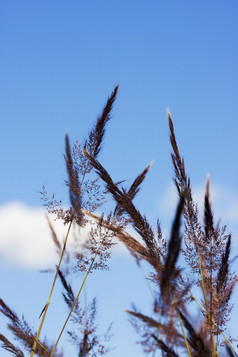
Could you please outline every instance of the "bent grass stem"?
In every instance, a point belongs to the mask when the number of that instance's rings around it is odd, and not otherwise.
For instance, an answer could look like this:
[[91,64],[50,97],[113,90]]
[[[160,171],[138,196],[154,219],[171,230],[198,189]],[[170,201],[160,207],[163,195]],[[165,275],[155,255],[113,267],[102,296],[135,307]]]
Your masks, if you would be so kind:
[[40,335],[44,322],[46,315],[50,302],[53,292],[57,278],[61,264],[63,258],[67,243],[69,235],[72,225],[72,219],[71,221],[68,228],[65,240],[58,265],[57,268],[54,279],[49,296],[48,300],[43,310],[43,313],[39,328],[34,342],[30,356],[31,357],[33,357],[35,352],[35,351]]

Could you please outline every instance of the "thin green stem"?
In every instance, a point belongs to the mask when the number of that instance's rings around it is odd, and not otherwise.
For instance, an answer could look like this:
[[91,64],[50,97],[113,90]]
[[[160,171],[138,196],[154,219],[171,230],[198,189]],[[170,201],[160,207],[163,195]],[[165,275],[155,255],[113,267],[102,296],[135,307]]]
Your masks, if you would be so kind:
[[178,309],[176,301],[173,293],[172,290],[171,286],[170,285],[170,290],[172,295],[176,310],[180,324],[184,339],[188,353],[189,357],[191,357],[191,354],[188,342],[186,336],[183,325],[180,314],[179,309]]
[[[58,275],[65,251],[69,235],[72,226],[73,220],[73,218],[72,218],[69,225],[66,236],[63,248],[61,254],[59,262],[57,268],[53,283],[51,289],[49,297],[47,302],[43,310],[43,312],[44,312],[41,320],[40,325],[38,329],[37,335],[33,345],[30,357],[33,357],[35,352],[35,347],[36,349],[38,338],[39,340],[40,335],[44,322],[48,308],[50,303],[51,297],[53,293],[54,288]],[[89,162],[88,161],[81,179],[80,190],[79,196],[80,195],[87,171],[89,164]]]
[[31,352],[30,357],[33,357],[34,355],[38,340],[40,336],[41,331],[45,320],[46,315],[51,299],[55,285],[59,271],[64,254],[66,247],[66,246],[68,239],[72,224],[72,219],[71,221],[68,228],[64,244],[61,254],[58,266],[57,267],[57,268],[50,292],[48,300],[43,310],[43,313],[39,328],[37,334],[36,338],[33,345]]

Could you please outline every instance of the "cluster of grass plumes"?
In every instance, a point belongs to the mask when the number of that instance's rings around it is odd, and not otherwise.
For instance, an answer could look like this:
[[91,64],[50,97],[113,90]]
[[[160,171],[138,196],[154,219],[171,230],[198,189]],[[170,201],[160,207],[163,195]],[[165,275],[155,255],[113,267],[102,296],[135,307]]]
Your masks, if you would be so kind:
[[[10,321],[8,327],[26,351],[39,356],[63,356],[62,352],[58,351],[58,344],[66,327],[71,343],[76,346],[78,356],[98,356],[109,353],[108,340],[110,336],[110,327],[104,336],[97,334],[96,313],[96,299],[83,309],[78,299],[90,274],[95,269],[107,270],[111,249],[117,240],[123,243],[135,259],[140,268],[145,261],[149,272],[149,284],[153,283],[153,311],[150,317],[135,309],[131,311],[127,310],[132,324],[140,336],[140,340],[144,353],[155,355],[160,350],[163,356],[181,356],[181,352],[191,357],[237,356],[232,339],[227,337],[225,333],[232,307],[231,296],[238,278],[230,269],[231,235],[226,233],[226,228],[215,224],[210,201],[210,184],[208,178],[204,196],[204,205],[203,220],[199,218],[198,207],[194,201],[189,178],[186,171],[184,161],[179,151],[170,114],[168,118],[172,151],[171,156],[174,169],[174,181],[178,194],[178,203],[169,240],[165,239],[158,219],[155,228],[149,223],[149,219],[135,206],[134,200],[151,167],[151,163],[138,175],[129,188],[123,187],[124,181],[114,181],[98,159],[107,123],[111,117],[111,112],[118,90],[118,85],[112,93],[89,135],[82,145],[77,142],[71,147],[68,133],[65,139],[65,159],[67,175],[66,185],[69,190],[70,208],[64,209],[61,201],[57,201],[53,195],[50,200],[44,186],[41,192],[48,213],[52,213],[67,226],[67,233],[62,246],[49,219],[48,223],[59,258],[49,296],[42,311],[40,325],[37,332],[31,329],[24,319],[20,320],[16,314],[0,299],[0,311]],[[57,278],[61,281],[63,289],[63,298],[68,310],[68,315],[55,342],[49,344],[46,339],[41,340],[40,336]],[[82,229],[91,225],[87,240],[82,249],[70,254],[67,250],[67,245],[71,235],[73,225]],[[74,292],[67,276],[77,269],[84,275],[83,282],[77,292]],[[4,336],[0,334],[3,349],[16,356],[24,356],[23,351]],[[101,216],[96,215],[95,211],[102,205],[106,198],[112,198],[115,205],[113,210]],[[192,305],[197,305],[201,318],[197,325],[193,323],[189,312]],[[179,258],[183,259],[185,266],[179,266]],[[134,228],[136,239],[128,230]],[[202,287],[200,296],[197,287]]]
[[[104,355],[110,351],[108,344],[110,333],[110,327],[102,337],[97,334],[96,323],[96,300],[84,308],[79,307],[79,298],[89,274],[96,269],[108,269],[107,262],[110,257],[113,244],[112,238],[114,234],[109,228],[111,226],[110,217],[107,218],[108,230],[102,226],[103,218],[92,223],[89,238],[82,248],[82,243],[77,236],[80,249],[70,255],[66,248],[74,225],[82,229],[90,223],[84,212],[85,209],[93,212],[100,207],[104,200],[105,193],[101,189],[98,178],[93,175],[91,163],[82,152],[85,148],[96,159],[100,152],[105,132],[105,126],[110,119],[113,106],[118,90],[117,85],[108,100],[101,114],[96,121],[85,142],[81,146],[77,141],[71,149],[68,134],[65,139],[65,156],[66,169],[68,178],[65,182],[69,190],[69,197],[70,205],[68,209],[63,208],[62,202],[57,200],[53,194],[49,199],[45,186],[40,193],[48,214],[54,214],[56,218],[62,220],[67,227],[67,232],[62,246],[55,232],[53,225],[48,216],[47,217],[52,238],[59,256],[59,261],[57,265],[49,295],[40,315],[41,321],[37,332],[31,330],[24,319],[20,321],[15,313],[1,300],[1,313],[10,320],[8,327],[23,346],[26,351],[30,351],[31,357],[35,355],[42,356],[59,356],[63,355],[58,349],[58,344],[65,329],[70,324],[75,328],[67,331],[72,343],[76,347],[78,357]],[[48,344],[46,339],[40,340],[41,331],[49,308],[57,279],[60,279],[64,290],[63,295],[64,301],[70,310],[56,340],[54,343]],[[73,271],[80,271],[84,274],[83,281],[76,294],[71,286],[65,278]],[[24,353],[4,336],[0,334],[0,341],[2,341],[2,348],[18,356],[24,356]]]

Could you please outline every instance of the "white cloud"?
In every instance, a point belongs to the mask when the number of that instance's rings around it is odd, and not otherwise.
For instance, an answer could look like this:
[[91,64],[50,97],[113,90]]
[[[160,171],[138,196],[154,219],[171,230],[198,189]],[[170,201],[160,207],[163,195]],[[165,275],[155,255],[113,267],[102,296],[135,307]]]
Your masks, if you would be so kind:
[[[30,207],[20,202],[11,202],[0,207],[0,259],[16,266],[22,266],[30,268],[49,268],[58,262],[58,256],[56,252],[56,248],[51,237],[51,233],[46,219],[44,210]],[[72,227],[67,245],[68,251],[79,251],[89,235],[91,226],[89,225],[83,228]],[[59,220],[54,220],[54,217],[50,217],[51,222],[59,240],[62,244],[65,238],[68,226],[64,226],[63,222]],[[115,246],[114,253],[126,254],[127,250],[121,242]]]
[[[51,237],[51,233],[43,209],[29,207],[19,202],[11,202],[0,207],[0,258],[5,260],[12,264],[38,268],[48,267],[57,262],[57,255],[54,243]],[[51,218],[52,224],[60,241],[63,242],[66,234],[67,228],[61,221],[54,221],[52,216]],[[88,231],[87,229],[82,232],[82,241],[84,241]]]

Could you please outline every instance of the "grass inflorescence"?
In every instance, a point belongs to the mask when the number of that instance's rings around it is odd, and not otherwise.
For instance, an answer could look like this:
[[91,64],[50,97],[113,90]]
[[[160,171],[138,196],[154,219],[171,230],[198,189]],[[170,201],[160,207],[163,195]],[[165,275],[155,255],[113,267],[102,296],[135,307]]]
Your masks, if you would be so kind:
[[[65,183],[69,191],[69,208],[63,208],[62,202],[48,197],[45,186],[41,192],[47,212],[53,214],[67,226],[67,233],[62,246],[55,232],[53,223],[47,218],[53,241],[59,257],[50,291],[40,317],[39,329],[32,329],[23,317],[21,318],[0,298],[0,311],[8,320],[8,328],[14,336],[17,342],[10,341],[4,335],[0,334],[1,347],[12,355],[22,357],[27,353],[31,356],[64,356],[63,352],[59,351],[58,345],[66,328],[71,343],[76,346],[76,356],[99,356],[110,353],[108,342],[111,332],[110,325],[104,336],[98,335],[96,319],[97,305],[95,299],[83,309],[78,301],[88,278],[95,269],[107,270],[112,247],[118,240],[123,243],[141,268],[144,261],[149,269],[149,282],[153,284],[153,311],[150,317],[134,309],[126,311],[134,327],[140,336],[140,342],[145,354],[168,356],[177,356],[186,355],[193,357],[237,356],[232,339],[226,336],[226,330],[232,308],[231,296],[238,278],[230,269],[231,235],[226,233],[226,228],[215,223],[210,198],[210,182],[208,177],[204,195],[204,206],[203,219],[201,221],[197,205],[194,200],[190,181],[177,142],[173,123],[170,113],[168,114],[171,148],[171,157],[174,170],[173,180],[178,194],[178,202],[169,240],[165,239],[158,220],[155,228],[149,223],[149,219],[136,207],[134,200],[151,167],[151,163],[136,177],[129,188],[124,187],[124,181],[114,181],[108,172],[98,160],[107,124],[111,118],[111,113],[118,91],[116,86],[97,120],[82,145],[77,142],[71,146],[68,133],[65,138],[65,160],[67,176]],[[51,301],[57,279],[62,283],[63,298],[68,310],[63,326],[56,326],[59,332],[54,341],[49,343],[47,338],[41,338],[41,332]],[[92,225],[82,249],[69,253],[67,248],[74,226],[84,229],[87,225]],[[72,270],[80,271],[83,275],[83,281],[75,293],[70,281]],[[115,206],[112,212],[105,212],[100,216],[96,213],[106,199],[112,199]],[[192,322],[194,317],[189,314],[191,304],[196,305],[201,317],[196,325]],[[195,293],[193,287],[201,287],[201,294]],[[185,266],[180,266],[178,260],[182,257]],[[136,234],[127,232],[133,228]],[[80,235],[77,242],[80,246]],[[71,269],[67,268],[71,261]]]

